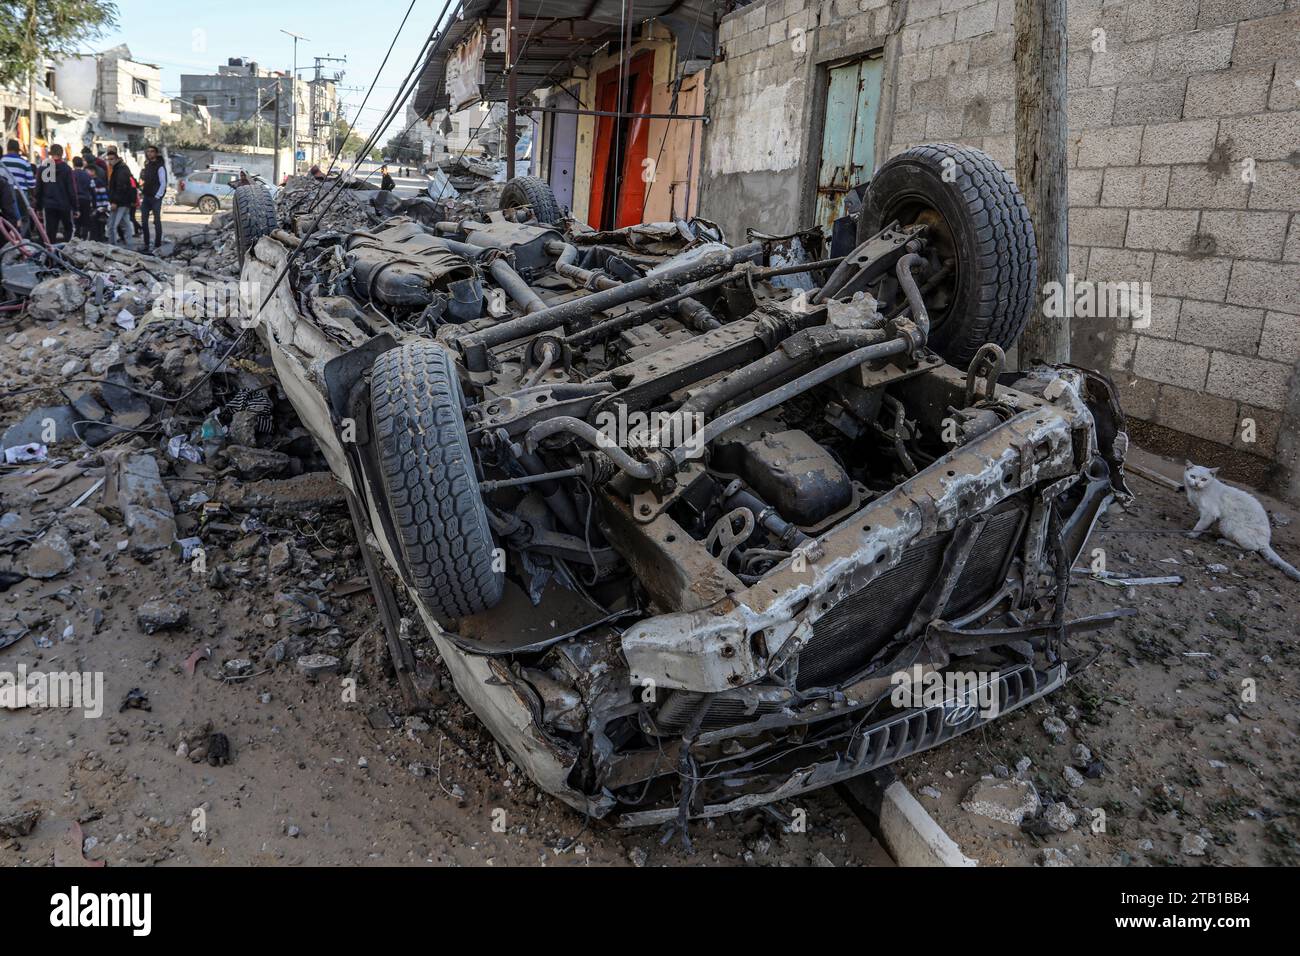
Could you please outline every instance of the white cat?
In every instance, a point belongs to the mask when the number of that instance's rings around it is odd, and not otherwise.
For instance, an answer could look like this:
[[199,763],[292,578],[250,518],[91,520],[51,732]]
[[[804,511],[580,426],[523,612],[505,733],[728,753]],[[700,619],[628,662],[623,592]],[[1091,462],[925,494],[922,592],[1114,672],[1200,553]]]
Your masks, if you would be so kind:
[[1245,491],[1225,484],[1216,478],[1217,468],[1212,469],[1187,462],[1184,474],[1184,486],[1190,503],[1198,510],[1199,519],[1190,534],[1195,537],[1207,530],[1217,521],[1222,537],[1243,550],[1257,552],[1271,564],[1293,579],[1300,581],[1300,572],[1274,552],[1270,547],[1271,527],[1267,513],[1259,501]]

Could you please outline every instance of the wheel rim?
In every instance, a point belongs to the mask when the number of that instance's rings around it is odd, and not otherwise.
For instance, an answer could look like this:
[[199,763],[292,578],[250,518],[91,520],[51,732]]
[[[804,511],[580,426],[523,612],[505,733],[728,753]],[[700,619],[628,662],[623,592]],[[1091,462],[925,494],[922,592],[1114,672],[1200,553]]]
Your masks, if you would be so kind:
[[206,214],[212,214],[216,212],[217,206],[217,202],[207,195],[200,200],[200,211]]
[[945,215],[928,198],[918,193],[894,193],[882,211],[881,224],[887,224],[897,220],[902,227],[913,225],[927,225],[927,244],[923,254],[928,262],[928,276],[934,277],[947,265],[947,274],[925,292],[925,301],[930,320],[932,335],[940,331],[951,315],[958,293],[958,283],[961,272],[960,256],[951,225]]

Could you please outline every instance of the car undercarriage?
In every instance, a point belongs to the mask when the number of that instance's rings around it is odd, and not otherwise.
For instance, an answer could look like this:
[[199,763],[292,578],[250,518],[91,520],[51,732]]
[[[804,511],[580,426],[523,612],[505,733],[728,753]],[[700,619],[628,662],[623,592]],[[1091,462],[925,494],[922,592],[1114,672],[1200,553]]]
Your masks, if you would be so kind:
[[[245,283],[265,293],[249,322],[266,341],[284,390],[356,504],[363,535],[385,559],[437,644],[460,692],[506,750],[545,789],[581,811],[625,825],[669,823],[757,806],[865,773],[969,731],[1058,687],[1070,676],[1069,634],[1110,624],[1118,614],[1068,618],[1069,570],[1103,509],[1126,491],[1124,418],[1105,376],[1070,366],[1009,369],[1008,355],[1032,308],[1036,280],[1032,228],[1011,178],[978,150],[936,145],[907,151],[883,166],[866,189],[851,249],[828,248],[819,230],[732,244],[706,219],[595,231],[562,216],[541,180],[511,182],[497,210],[452,217],[432,199],[405,200],[378,228],[345,233],[245,217]],[[956,180],[943,177],[944,159],[956,162]]]

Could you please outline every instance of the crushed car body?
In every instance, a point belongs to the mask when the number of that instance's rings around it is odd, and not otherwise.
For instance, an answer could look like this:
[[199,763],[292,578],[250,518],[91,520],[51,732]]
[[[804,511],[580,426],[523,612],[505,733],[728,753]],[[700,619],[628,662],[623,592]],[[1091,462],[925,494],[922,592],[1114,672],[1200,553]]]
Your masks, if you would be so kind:
[[[1110,623],[1118,613],[1071,620],[1066,611],[1070,567],[1108,503],[1124,495],[1125,420],[1106,377],[1069,365],[1007,371],[1007,356],[1035,301],[1034,237],[1024,205],[1008,175],[977,149],[927,145],[891,158],[869,184],[852,250],[825,249],[819,230],[733,245],[706,219],[597,232],[563,217],[540,179],[508,182],[497,211],[464,211],[422,197],[400,203],[388,220],[355,231],[312,230],[310,214],[284,224],[253,217],[254,193],[236,196],[236,215],[246,206],[244,283],[264,292],[246,323],[265,339],[284,390],[364,517],[362,532],[383,557],[430,633],[462,696],[515,761],[543,788],[584,813],[633,826],[712,816],[772,802],[867,772],[976,728],[1057,688],[1069,677],[1069,635]],[[944,159],[956,161],[957,182],[940,175]],[[920,685],[958,688],[922,698]]]

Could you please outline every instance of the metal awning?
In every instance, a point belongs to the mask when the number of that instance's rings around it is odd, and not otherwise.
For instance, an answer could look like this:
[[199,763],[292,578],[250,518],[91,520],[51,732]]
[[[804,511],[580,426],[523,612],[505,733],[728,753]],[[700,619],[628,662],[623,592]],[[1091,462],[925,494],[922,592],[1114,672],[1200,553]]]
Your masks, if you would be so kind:
[[[723,9],[723,0],[516,0],[518,21],[516,81],[520,94],[552,84],[567,76],[572,68],[611,41],[617,42],[628,15],[635,24],[654,18],[670,29],[679,42],[679,60],[712,57],[714,37],[714,19]],[[471,33],[481,19],[489,32],[506,27],[506,0],[466,0],[462,17],[447,26],[446,35],[435,54],[426,59],[414,97],[415,110],[425,118],[450,105],[445,80],[447,61],[455,47]],[[486,81],[481,88],[484,100],[503,103],[507,98],[504,52],[493,52],[490,44],[484,58]]]

